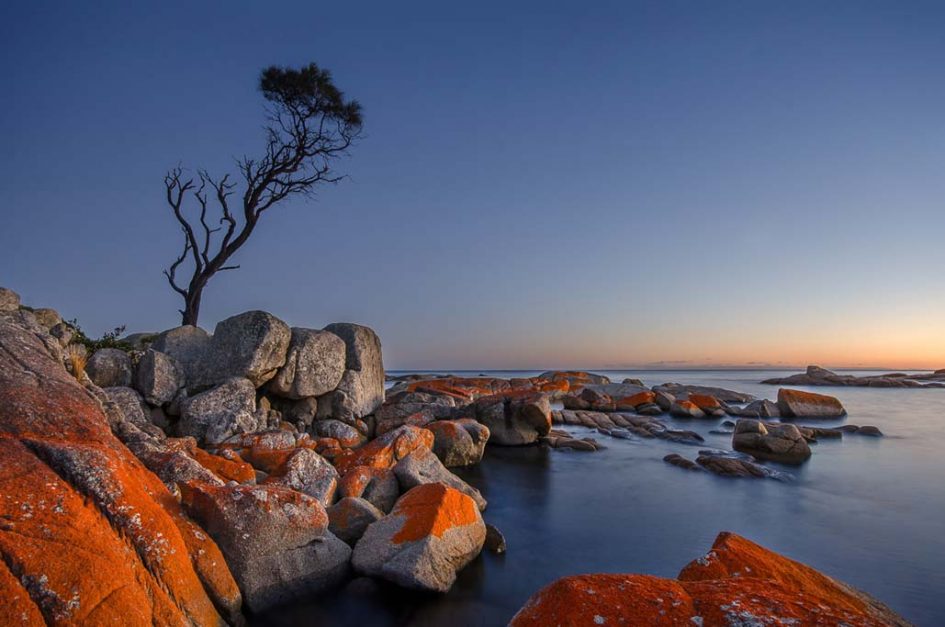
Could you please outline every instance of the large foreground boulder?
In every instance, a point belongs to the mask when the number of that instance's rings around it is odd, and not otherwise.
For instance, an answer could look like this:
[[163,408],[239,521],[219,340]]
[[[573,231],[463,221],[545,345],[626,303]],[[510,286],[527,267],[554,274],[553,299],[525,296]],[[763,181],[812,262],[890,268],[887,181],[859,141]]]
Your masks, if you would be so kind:
[[355,547],[352,564],[361,573],[386,579],[404,587],[440,592],[448,592],[456,578],[456,573],[479,554],[485,541],[486,528],[475,502],[463,493],[439,483],[429,483],[413,488],[399,500],[389,515],[370,525]]
[[351,549],[328,531],[328,517],[324,508],[318,500],[283,486],[267,486],[213,485],[197,482],[182,485],[183,501],[188,510],[203,526],[220,547],[242,591],[247,606],[256,612],[292,599],[317,593],[337,584],[348,574]]
[[182,512],[177,502],[157,476],[148,471],[112,433],[99,401],[79,385],[48,350],[55,343],[26,326],[14,314],[0,314],[0,521],[0,548],[6,565],[0,565],[0,623],[118,625],[189,624],[212,625],[239,621],[240,593],[216,544]]
[[352,418],[361,418],[370,414],[379,408],[384,401],[384,370],[380,340],[375,332],[366,326],[350,323],[335,323],[327,326],[324,330],[341,338],[346,345],[345,371],[341,380],[332,395],[331,406],[334,417],[346,421]]
[[345,371],[346,357],[346,346],[343,340],[332,332],[300,328],[292,328],[290,342],[286,362],[269,384],[269,390],[274,394],[292,399],[321,396],[335,389],[341,381]]
[[741,419],[736,425],[732,443],[734,449],[761,458],[791,464],[800,464],[811,457],[811,449],[801,432],[796,426],[791,424],[779,425],[767,425],[757,420]]
[[800,563],[786,558],[734,534],[723,532],[717,538],[710,553],[685,566],[676,580],[635,574],[597,574],[572,576],[557,580],[532,596],[511,621],[512,627],[544,627],[548,625],[671,625],[711,627],[730,627],[734,625],[802,625],[905,626],[909,623],[872,597]]
[[791,389],[781,388],[778,392],[778,399],[777,404],[782,417],[825,418],[833,418],[845,416],[846,410],[838,399],[831,396]]
[[250,380],[255,387],[259,387],[274,377],[279,369],[285,364],[291,336],[290,327],[274,316],[264,311],[250,311],[225,319],[217,324],[204,358],[199,380],[203,384],[216,384],[233,377],[240,377]]

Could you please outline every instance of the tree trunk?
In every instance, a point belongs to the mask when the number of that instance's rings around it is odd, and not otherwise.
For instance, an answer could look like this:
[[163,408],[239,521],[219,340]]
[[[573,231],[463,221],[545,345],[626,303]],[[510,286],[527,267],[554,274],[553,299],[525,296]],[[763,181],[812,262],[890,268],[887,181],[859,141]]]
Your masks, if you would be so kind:
[[198,285],[190,290],[185,300],[185,307],[182,313],[182,325],[188,325],[197,326],[198,321],[201,297],[202,295],[203,285]]

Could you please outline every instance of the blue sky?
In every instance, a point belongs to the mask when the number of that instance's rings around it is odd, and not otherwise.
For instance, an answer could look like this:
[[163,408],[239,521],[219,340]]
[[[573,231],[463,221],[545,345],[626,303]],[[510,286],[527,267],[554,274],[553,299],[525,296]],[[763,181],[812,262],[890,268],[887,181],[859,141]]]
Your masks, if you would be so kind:
[[244,309],[265,308],[295,325],[318,327],[336,320],[356,320],[379,330],[389,368],[614,367],[652,364],[805,364],[945,367],[945,246],[945,79],[945,11],[940,4],[897,2],[745,2],[493,3],[175,3],[6,3],[0,11],[2,60],[0,280],[36,306],[53,306],[96,334],[121,323],[133,330],[155,330],[177,325],[179,304],[160,272],[177,254],[179,235],[163,200],[162,173],[176,163],[220,173],[234,169],[232,157],[260,152],[263,103],[255,87],[260,68],[316,62],[332,71],[337,84],[365,107],[365,137],[342,166],[351,178],[307,201],[273,210],[237,258],[243,269],[214,278],[204,295],[202,327]]

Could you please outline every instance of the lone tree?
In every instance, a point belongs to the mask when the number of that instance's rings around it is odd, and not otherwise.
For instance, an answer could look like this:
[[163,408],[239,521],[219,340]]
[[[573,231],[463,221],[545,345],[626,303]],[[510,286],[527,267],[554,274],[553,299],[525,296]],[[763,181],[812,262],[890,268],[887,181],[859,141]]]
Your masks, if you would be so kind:
[[[217,272],[240,268],[227,262],[250,238],[264,212],[292,195],[312,195],[321,184],[337,182],[345,177],[332,170],[335,160],[346,152],[359,135],[362,127],[361,105],[356,101],[347,99],[333,83],[329,72],[313,63],[298,70],[273,66],[262,71],[259,87],[267,103],[266,145],[264,155],[257,159],[246,157],[236,160],[242,183],[231,181],[229,173],[215,178],[205,170],[198,170],[196,179],[187,177],[180,166],[170,170],[165,177],[166,199],[184,235],[183,251],[164,272],[170,286],[183,297],[182,325],[197,325],[203,289]],[[177,278],[182,266],[193,271],[185,286]],[[243,188],[241,201],[231,200],[238,187]],[[194,208],[188,216],[184,206],[189,198]]]

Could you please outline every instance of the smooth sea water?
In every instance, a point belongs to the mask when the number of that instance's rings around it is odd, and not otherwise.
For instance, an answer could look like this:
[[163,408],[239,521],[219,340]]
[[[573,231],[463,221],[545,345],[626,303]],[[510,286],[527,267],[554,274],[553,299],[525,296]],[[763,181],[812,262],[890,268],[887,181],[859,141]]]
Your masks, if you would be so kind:
[[[450,593],[441,596],[414,594],[386,585],[377,595],[342,591],[294,604],[255,618],[253,623],[271,625],[442,625],[450,627],[504,625],[532,593],[558,577],[577,573],[624,572],[674,577],[687,562],[705,553],[720,530],[730,530],[870,593],[918,625],[945,626],[945,389],[803,388],[839,397],[849,412],[843,421],[797,421],[822,426],[845,424],[876,425],[886,434],[882,439],[851,435],[815,444],[812,458],[800,468],[768,464],[793,475],[794,481],[731,479],[684,471],[661,461],[671,451],[694,460],[700,448],[730,449],[731,436],[709,434],[721,421],[660,420],[700,432],[707,441],[699,448],[656,440],[621,441],[578,427],[565,427],[578,434],[593,435],[608,448],[596,453],[563,452],[533,447],[513,448],[489,447],[481,465],[457,473],[481,490],[490,503],[483,518],[500,528],[508,541],[508,553],[498,556],[485,552],[463,571]],[[648,386],[670,381],[723,387],[774,400],[778,387],[760,384],[760,380],[794,373],[779,371],[599,371],[618,383],[625,377],[641,378]],[[531,376],[538,372],[482,372],[491,376]]]

